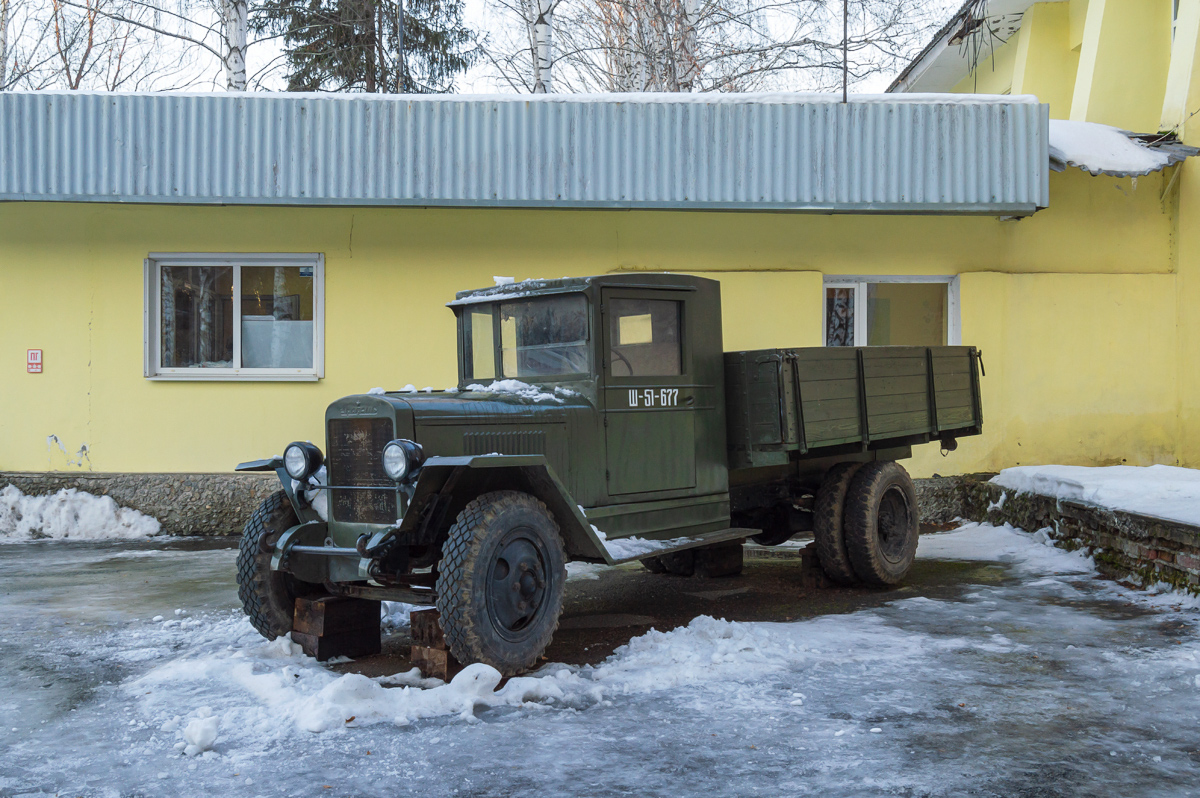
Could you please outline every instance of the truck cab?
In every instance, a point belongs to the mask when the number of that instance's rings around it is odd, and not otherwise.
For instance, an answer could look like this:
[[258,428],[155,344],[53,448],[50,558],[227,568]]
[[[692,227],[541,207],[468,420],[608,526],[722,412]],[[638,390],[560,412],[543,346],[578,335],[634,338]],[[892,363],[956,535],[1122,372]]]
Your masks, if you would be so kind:
[[[728,485],[725,444],[724,384],[719,283],[701,277],[645,274],[529,282],[461,294],[450,305],[458,317],[460,390],[466,402],[496,394],[520,409],[536,403],[560,408],[558,427],[522,430],[519,417],[499,418],[464,436],[465,454],[542,454],[591,521],[610,536],[700,533],[729,526]],[[521,384],[534,386],[550,398],[532,402]],[[449,453],[456,441],[439,438],[433,450]],[[670,511],[684,506],[694,508],[685,517]]]

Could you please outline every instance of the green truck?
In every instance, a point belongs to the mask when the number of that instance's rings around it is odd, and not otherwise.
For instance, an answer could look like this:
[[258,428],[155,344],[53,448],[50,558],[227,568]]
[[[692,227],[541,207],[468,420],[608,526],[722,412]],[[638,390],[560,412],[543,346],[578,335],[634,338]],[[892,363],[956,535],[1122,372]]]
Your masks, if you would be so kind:
[[277,471],[282,489],[267,498],[245,525],[238,563],[239,594],[252,624],[268,639],[290,632],[297,597],[327,595],[435,606],[448,649],[460,663],[485,662],[509,675],[534,666],[549,643],[561,612],[568,560],[611,564],[639,561],[656,573],[715,576],[740,572],[745,540],[772,546],[811,531],[822,570],[836,583],[887,586],[903,580],[916,554],[919,514],[913,482],[900,464],[915,444],[935,442],[952,451],[958,438],[981,433],[980,358],[974,347],[840,347],[723,351],[719,282],[677,274],[621,274],[515,283],[460,293],[448,306],[457,316],[459,386],[449,391],[375,392],[338,399],[327,408],[325,451],[310,442],[292,442],[282,456],[240,464],[238,471]]

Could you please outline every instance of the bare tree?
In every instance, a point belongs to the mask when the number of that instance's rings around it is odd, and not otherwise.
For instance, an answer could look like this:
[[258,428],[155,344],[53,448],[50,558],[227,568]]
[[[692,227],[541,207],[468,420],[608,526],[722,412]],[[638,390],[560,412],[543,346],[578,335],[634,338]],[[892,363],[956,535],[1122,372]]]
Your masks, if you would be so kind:
[[[538,91],[553,80],[556,88],[569,91],[666,91],[670,92],[828,89],[840,84],[843,52],[842,0],[490,0],[503,17],[513,21],[509,29],[490,36],[484,49],[500,81],[520,91]],[[851,25],[845,46],[851,79],[857,83],[896,66],[941,19],[945,1],[932,3],[921,0],[850,0]]]
[[45,89],[52,88],[125,90],[184,88],[196,80],[193,52],[183,47],[173,52],[162,46],[165,11],[145,0],[0,0],[3,20],[0,48],[0,89]]
[[6,71],[8,56],[8,30],[9,22],[10,0],[0,0],[0,89],[6,85]]

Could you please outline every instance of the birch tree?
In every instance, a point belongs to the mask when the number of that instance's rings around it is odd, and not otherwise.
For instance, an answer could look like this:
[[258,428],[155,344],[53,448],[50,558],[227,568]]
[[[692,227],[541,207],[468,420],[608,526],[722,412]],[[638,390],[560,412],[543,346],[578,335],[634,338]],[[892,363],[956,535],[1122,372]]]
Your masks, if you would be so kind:
[[247,0],[219,0],[221,7],[221,57],[226,79],[226,88],[231,91],[245,91],[247,87],[246,53],[249,27],[248,20],[249,16]]
[[[842,46],[842,0],[555,0],[549,16],[536,14],[548,0],[490,0],[500,17],[510,22],[485,42],[486,55],[500,81],[519,91],[538,91],[551,80],[559,91],[730,91],[828,89],[841,84]],[[946,0],[850,0],[850,35],[846,43],[851,81],[858,82],[894,68],[914,51],[942,19]]]

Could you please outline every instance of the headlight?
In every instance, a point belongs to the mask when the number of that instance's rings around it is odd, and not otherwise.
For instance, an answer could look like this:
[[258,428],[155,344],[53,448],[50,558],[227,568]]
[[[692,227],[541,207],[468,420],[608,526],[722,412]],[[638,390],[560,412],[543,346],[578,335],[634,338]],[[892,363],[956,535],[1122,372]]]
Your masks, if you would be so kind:
[[422,447],[415,442],[403,439],[390,441],[384,448],[382,458],[384,470],[388,477],[397,482],[405,480],[423,464],[424,456]]
[[287,447],[284,453],[284,466],[289,476],[296,480],[302,480],[318,470],[323,462],[323,456],[319,448],[309,442],[294,442]]

